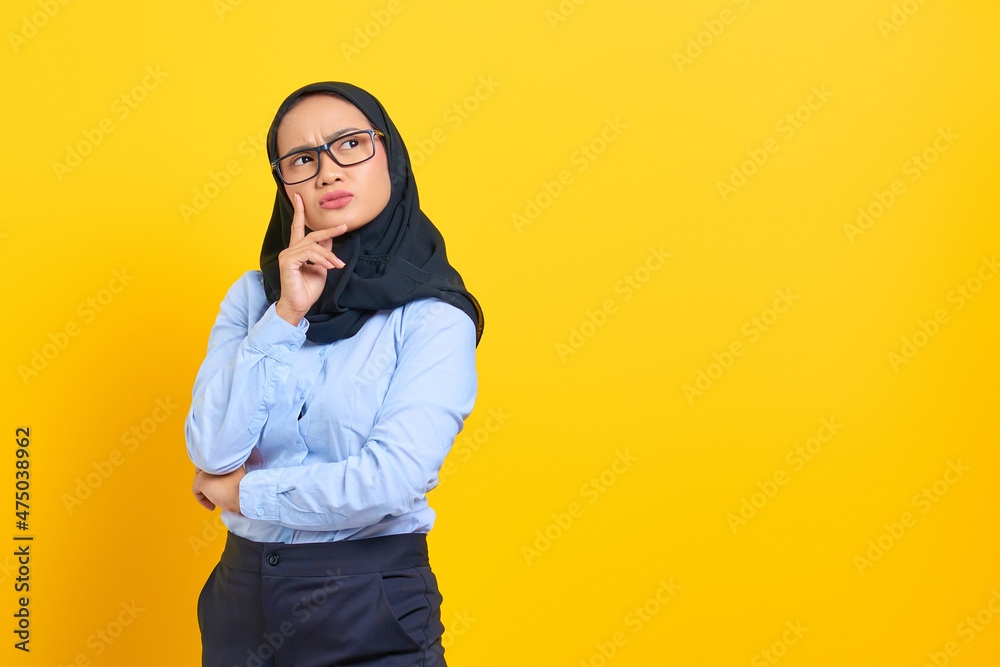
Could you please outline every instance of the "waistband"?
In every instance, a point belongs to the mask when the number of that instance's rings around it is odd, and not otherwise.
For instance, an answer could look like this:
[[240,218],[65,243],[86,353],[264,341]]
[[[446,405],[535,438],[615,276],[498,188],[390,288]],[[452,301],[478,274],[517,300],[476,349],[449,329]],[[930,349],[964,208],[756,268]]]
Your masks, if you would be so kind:
[[228,531],[226,544],[220,562],[229,568],[268,576],[315,577],[361,574],[428,566],[426,533],[395,534],[362,539],[315,543],[299,543],[293,544],[251,541]]

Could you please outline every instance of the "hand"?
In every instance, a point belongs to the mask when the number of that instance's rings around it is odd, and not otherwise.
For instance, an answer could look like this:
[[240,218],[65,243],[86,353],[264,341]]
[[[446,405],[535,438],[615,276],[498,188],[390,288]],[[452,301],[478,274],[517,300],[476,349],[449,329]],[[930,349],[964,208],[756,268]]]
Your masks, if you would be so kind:
[[276,305],[278,315],[296,326],[320,296],[326,283],[327,270],[331,268],[343,268],[346,264],[332,253],[332,238],[347,231],[346,224],[324,230],[314,231],[305,236],[305,218],[304,205],[299,194],[293,193],[294,213],[290,231],[289,247],[280,252],[278,257],[280,275],[281,295]]
[[197,501],[208,510],[214,510],[217,506],[222,510],[240,513],[239,490],[240,481],[247,473],[245,466],[224,475],[213,475],[195,467],[195,477],[192,487],[192,491]]

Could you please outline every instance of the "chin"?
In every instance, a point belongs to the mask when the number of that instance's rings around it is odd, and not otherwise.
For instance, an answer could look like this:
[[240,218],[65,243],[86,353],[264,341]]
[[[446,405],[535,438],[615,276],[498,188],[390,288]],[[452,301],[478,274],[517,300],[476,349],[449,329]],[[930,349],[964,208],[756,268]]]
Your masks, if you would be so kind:
[[356,224],[348,223],[348,227],[347,232],[351,232],[361,228],[368,224],[368,221],[365,222],[357,223]]
[[339,219],[334,216],[323,216],[313,220],[311,225],[309,220],[307,220],[306,225],[311,229],[315,231],[330,229],[346,222],[350,230],[352,223],[350,219]]
[[342,224],[346,223],[348,226],[348,231],[353,231],[367,224],[370,220],[359,220],[355,215],[348,215],[343,217],[343,218],[332,223],[332,225]]

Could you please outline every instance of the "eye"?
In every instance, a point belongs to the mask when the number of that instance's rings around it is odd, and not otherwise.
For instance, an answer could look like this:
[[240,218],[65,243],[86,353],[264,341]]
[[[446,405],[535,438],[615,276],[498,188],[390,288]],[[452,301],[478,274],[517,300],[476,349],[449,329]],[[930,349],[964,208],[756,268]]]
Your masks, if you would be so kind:
[[288,164],[293,167],[298,167],[307,164],[314,159],[312,153],[299,153],[301,154],[294,155],[288,158]]
[[360,145],[360,141],[358,137],[352,136],[339,143],[337,150],[340,151],[346,151],[355,148]]

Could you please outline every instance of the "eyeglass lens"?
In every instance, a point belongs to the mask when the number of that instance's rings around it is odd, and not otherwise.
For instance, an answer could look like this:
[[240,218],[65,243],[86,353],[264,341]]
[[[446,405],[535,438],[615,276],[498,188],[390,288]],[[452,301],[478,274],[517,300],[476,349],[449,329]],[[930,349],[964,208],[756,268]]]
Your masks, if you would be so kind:
[[[329,149],[336,161],[342,166],[348,166],[362,162],[374,156],[374,145],[372,136],[367,130],[343,136],[336,139],[329,145]],[[282,158],[278,163],[279,172],[283,180],[290,185],[307,180],[317,175],[319,171],[321,149],[317,147],[299,152]]]

